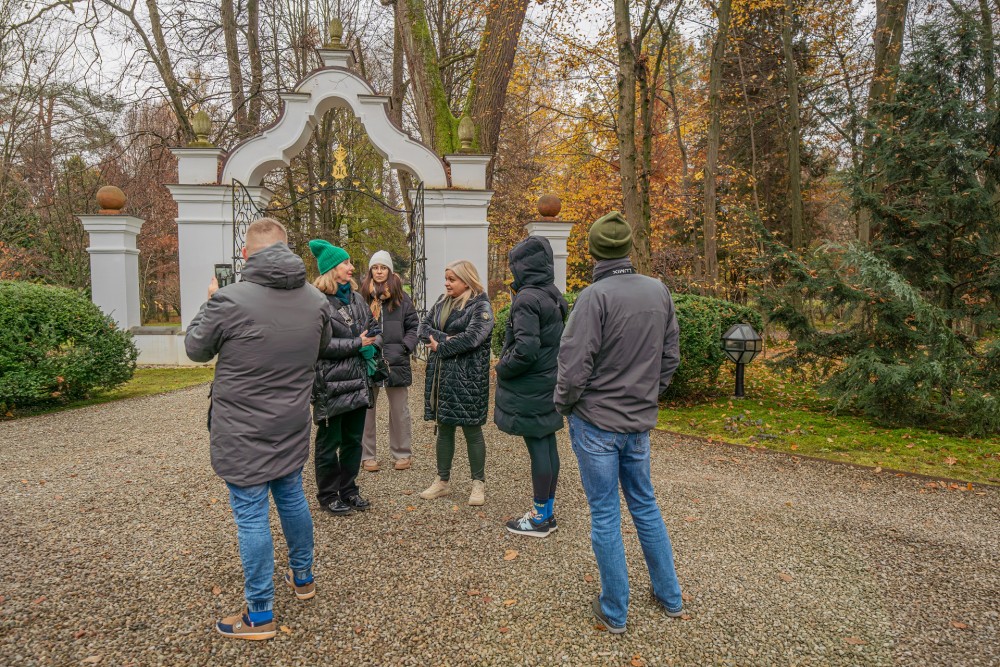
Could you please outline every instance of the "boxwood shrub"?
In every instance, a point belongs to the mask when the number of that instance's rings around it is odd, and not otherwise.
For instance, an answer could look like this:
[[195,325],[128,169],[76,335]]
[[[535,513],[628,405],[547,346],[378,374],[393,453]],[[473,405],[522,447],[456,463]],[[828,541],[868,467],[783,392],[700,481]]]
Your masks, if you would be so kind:
[[111,318],[105,315],[85,296],[69,289],[15,281],[0,281],[0,406],[4,412],[33,405],[68,401],[86,397],[96,390],[106,390],[122,384],[132,377],[136,365],[137,351],[130,333],[119,329]]
[[[733,324],[744,322],[751,324],[759,333],[763,331],[762,315],[751,308],[716,298],[687,294],[673,294],[680,331],[681,364],[673,379],[669,394],[673,396],[683,396],[710,391],[717,379],[719,371],[726,359],[721,347],[721,336]],[[495,327],[492,335],[491,346],[494,356],[499,356],[503,346],[506,326],[509,316],[509,305],[495,312]],[[578,294],[574,292],[565,295],[571,307]]]

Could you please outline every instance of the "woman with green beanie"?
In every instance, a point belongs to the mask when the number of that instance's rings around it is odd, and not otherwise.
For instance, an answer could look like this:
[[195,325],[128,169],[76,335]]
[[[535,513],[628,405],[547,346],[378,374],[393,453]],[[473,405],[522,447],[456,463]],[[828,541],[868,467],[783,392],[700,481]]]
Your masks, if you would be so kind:
[[316,259],[320,274],[313,283],[327,298],[332,314],[333,337],[327,347],[320,352],[313,392],[313,420],[319,425],[314,460],[316,472],[317,496],[322,508],[336,515],[345,515],[369,509],[370,504],[360,494],[356,479],[360,469],[365,421],[371,398],[368,361],[375,357],[375,346],[382,344],[378,325],[360,294],[352,289],[353,266],[347,251],[324,240],[314,239],[309,242],[309,248]]

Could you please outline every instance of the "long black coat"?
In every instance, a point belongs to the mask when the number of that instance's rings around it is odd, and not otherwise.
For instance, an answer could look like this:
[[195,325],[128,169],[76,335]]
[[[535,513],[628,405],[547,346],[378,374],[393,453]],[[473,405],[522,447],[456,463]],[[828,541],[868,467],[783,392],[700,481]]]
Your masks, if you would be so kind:
[[389,367],[390,376],[381,386],[394,387],[409,387],[412,383],[412,372],[410,362],[410,355],[417,346],[418,340],[419,319],[410,297],[404,293],[401,304],[390,312],[383,304],[379,320],[383,343],[382,352]]
[[445,296],[439,299],[422,321],[419,334],[421,342],[427,343],[432,335],[439,343],[437,352],[430,352],[425,383],[425,402],[424,419],[452,425],[472,426],[485,424],[488,410],[490,362],[490,335],[495,324],[490,301],[485,293],[470,299],[462,310],[452,310],[443,328],[439,329],[439,319]]
[[317,423],[362,407],[370,407],[371,397],[370,382],[364,360],[360,353],[361,343],[360,334],[367,330],[370,336],[378,334],[378,324],[360,293],[352,291],[351,303],[346,307],[351,321],[347,321],[341,311],[343,304],[335,295],[326,295],[330,307],[333,336],[326,348],[321,352],[319,361],[316,365],[313,393],[313,421]]
[[553,253],[548,240],[542,237],[529,237],[509,251],[509,261],[514,280],[512,287],[514,294],[505,333],[505,341],[497,367],[497,387],[494,421],[502,431],[515,435],[539,437],[558,431],[563,427],[563,418],[555,409],[553,398],[558,368],[558,352],[568,306],[562,295],[554,285]]

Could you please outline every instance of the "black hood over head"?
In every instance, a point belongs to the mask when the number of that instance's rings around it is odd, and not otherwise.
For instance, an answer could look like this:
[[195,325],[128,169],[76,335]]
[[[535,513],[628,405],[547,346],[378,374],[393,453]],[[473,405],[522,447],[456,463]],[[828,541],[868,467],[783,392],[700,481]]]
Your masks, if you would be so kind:
[[243,280],[274,289],[296,289],[303,286],[306,280],[306,270],[302,259],[297,255],[284,243],[276,243],[255,253],[248,258],[242,272]]
[[530,236],[517,245],[509,252],[508,259],[511,272],[513,276],[512,287],[516,292],[526,286],[546,287],[554,284],[554,266],[553,251],[547,238],[536,236]]

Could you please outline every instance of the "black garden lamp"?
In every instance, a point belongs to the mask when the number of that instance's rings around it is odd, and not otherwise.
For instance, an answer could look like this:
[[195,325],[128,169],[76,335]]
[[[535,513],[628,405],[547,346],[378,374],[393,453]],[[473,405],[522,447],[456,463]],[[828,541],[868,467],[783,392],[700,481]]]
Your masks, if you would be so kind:
[[763,343],[761,336],[749,324],[741,323],[732,326],[722,335],[722,347],[727,357],[736,364],[736,386],[734,398],[744,398],[744,366],[749,363],[762,351]]

